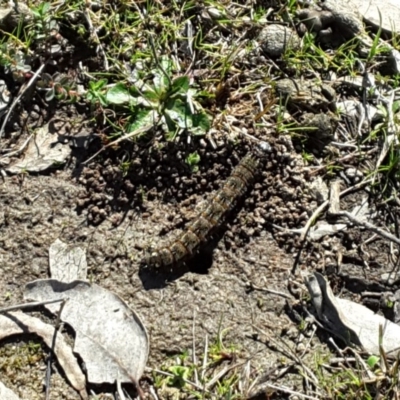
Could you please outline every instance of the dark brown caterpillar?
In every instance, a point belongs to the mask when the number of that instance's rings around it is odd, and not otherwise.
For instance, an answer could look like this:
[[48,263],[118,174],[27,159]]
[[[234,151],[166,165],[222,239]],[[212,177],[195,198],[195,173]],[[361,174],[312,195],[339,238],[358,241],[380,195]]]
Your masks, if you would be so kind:
[[187,225],[184,232],[174,240],[173,244],[163,246],[150,251],[147,255],[141,262],[142,267],[151,268],[157,270],[163,269],[172,270],[173,266],[181,264],[195,254],[201,244],[207,241],[211,232],[217,228],[221,223],[226,214],[233,209],[240,197],[242,197],[254,180],[257,173],[266,156],[271,150],[270,144],[262,141],[256,148],[256,149],[245,156],[235,168],[220,190],[212,197],[204,211],[199,214],[196,218]]

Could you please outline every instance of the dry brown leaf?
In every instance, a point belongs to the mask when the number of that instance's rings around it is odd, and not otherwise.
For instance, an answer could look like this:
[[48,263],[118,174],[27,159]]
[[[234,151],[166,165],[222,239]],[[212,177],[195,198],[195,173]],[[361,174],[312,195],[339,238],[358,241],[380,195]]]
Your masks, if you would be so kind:
[[[400,326],[375,313],[366,307],[349,300],[334,296],[329,284],[321,274],[315,272],[306,278],[306,283],[319,319],[323,325],[345,341],[361,346],[368,352],[372,354],[380,354],[380,346],[382,346],[387,356],[390,358],[396,357],[399,353],[400,349]],[[382,328],[383,334],[380,338],[380,329]]]
[[79,279],[86,279],[87,275],[87,271],[86,250],[76,246],[70,246],[59,239],[52,243],[49,249],[49,264],[51,276],[53,278],[65,282],[70,282]]
[[[123,382],[132,382],[137,383],[143,373],[147,361],[149,348],[147,333],[139,318],[119,297],[97,285],[81,281],[66,283],[51,279],[49,280],[37,280],[26,285],[24,296],[26,299],[42,301],[59,298],[69,298],[62,311],[61,319],[72,327],[76,333],[76,337],[74,351],[79,354],[85,363],[89,382],[96,384],[107,383],[114,383],[118,378]],[[54,313],[58,312],[58,306],[50,304],[45,306],[49,311]]]
[[[29,316],[21,312],[8,312],[10,313],[0,314],[0,340],[8,337],[12,335],[23,334],[29,334],[34,333],[43,339],[47,346],[51,349],[55,331],[54,327],[43,322],[37,318]],[[54,353],[67,378],[72,386],[77,390],[83,399],[87,399],[86,386],[86,380],[70,347],[66,342],[60,332],[57,333],[54,349]],[[59,303],[56,307],[59,308]]]
[[58,135],[49,132],[49,124],[39,128],[29,143],[22,157],[5,168],[8,173],[20,173],[25,171],[30,172],[39,172],[44,171],[51,167],[65,163],[71,152],[71,149],[68,143],[66,144],[59,141]]
[[1,382],[0,383],[0,399],[3,400],[23,400],[18,396],[13,392],[13,391],[8,388]]

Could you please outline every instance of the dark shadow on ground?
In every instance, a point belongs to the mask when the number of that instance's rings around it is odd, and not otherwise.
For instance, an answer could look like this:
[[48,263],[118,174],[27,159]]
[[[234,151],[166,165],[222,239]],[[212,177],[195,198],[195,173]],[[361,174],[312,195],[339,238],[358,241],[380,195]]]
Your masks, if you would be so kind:
[[191,259],[180,265],[173,267],[171,271],[163,272],[165,271],[156,271],[144,267],[139,269],[139,276],[145,290],[158,289],[165,288],[169,283],[178,279],[186,273],[191,272],[199,274],[207,274],[212,265],[213,259],[213,249],[217,243],[213,243],[213,247],[209,244]]

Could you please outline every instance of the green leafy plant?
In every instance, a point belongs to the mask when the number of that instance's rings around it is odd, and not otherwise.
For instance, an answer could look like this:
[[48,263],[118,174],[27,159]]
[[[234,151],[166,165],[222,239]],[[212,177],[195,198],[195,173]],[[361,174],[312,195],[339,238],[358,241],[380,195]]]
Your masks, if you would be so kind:
[[123,176],[127,176],[130,168],[131,166],[131,162],[129,161],[125,161],[120,164],[120,168],[122,172]]
[[186,379],[187,381],[191,375],[191,371],[190,368],[183,366],[175,365],[176,366],[171,366],[168,370],[173,376],[168,378],[167,383],[170,386],[181,388],[185,387],[186,383]]
[[104,91],[106,87],[107,83],[107,79],[101,79],[97,81],[90,81],[86,96],[87,100],[94,105],[107,106],[108,104]]
[[48,34],[53,30],[58,30],[58,26],[50,10],[51,4],[47,2],[39,4],[36,8],[32,8],[31,11],[34,19],[33,26],[35,30],[36,34],[36,39],[47,39]]
[[[229,367],[237,351],[236,347],[232,344],[225,345],[223,341],[229,329],[222,329],[220,325],[218,335],[209,345],[205,345],[205,352],[197,357],[191,352],[186,350],[167,361],[167,365],[162,366],[162,371],[154,371],[154,375],[155,387],[160,388],[167,386],[179,388],[182,394],[185,393],[188,398],[209,399],[239,399],[243,398],[243,389],[241,386],[241,375],[236,366]],[[207,388],[207,391],[202,391],[200,387]]]
[[45,97],[45,101],[50,101],[56,98],[61,100],[68,98],[72,100],[76,99],[77,93],[73,88],[73,84],[68,76],[58,73],[51,75],[47,73],[43,73],[40,80],[38,82],[38,87],[42,88],[46,92]]
[[394,307],[394,302],[388,299],[387,301],[386,299],[386,307],[391,309],[392,308]]
[[134,84],[120,82],[110,87],[104,79],[94,82],[90,82],[86,98],[93,104],[97,104],[103,107],[115,107],[128,116],[124,130],[129,133],[149,124],[160,125],[167,134],[168,139],[173,140],[181,133],[186,130],[195,135],[203,135],[210,127],[209,118],[197,100],[198,91],[191,87],[189,77],[185,76],[179,76],[173,79],[171,77],[173,73],[172,62],[168,57],[160,60],[160,65],[151,71],[151,79],[142,79],[138,73],[134,77]]
[[380,364],[378,364],[380,359],[378,356],[372,355],[367,359],[367,363],[371,369],[376,368],[374,367]]
[[28,63],[28,58],[26,54],[22,51],[17,48],[14,41],[10,41],[9,43],[4,43],[0,44],[0,65],[4,66],[6,73],[9,72],[13,75],[13,78],[17,81],[24,81],[27,74],[29,74],[31,70],[31,67]]
[[186,159],[186,162],[189,166],[192,172],[197,172],[199,168],[198,165],[200,161],[200,155],[196,152],[192,153],[190,153]]

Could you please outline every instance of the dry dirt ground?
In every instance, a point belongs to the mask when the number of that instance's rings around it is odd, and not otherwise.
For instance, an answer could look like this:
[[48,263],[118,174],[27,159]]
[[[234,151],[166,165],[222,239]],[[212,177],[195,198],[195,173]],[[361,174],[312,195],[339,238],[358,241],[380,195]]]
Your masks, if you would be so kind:
[[[307,339],[298,329],[299,323],[288,310],[288,305],[296,305],[297,301],[290,293],[293,281],[302,282],[301,275],[314,269],[336,272],[338,253],[344,254],[340,277],[336,274],[337,291],[347,286],[359,293],[366,290],[380,292],[379,277],[387,269],[389,249],[371,246],[361,254],[357,254],[358,229],[347,233],[333,244],[308,246],[304,251],[295,275],[291,274],[299,240],[292,234],[282,236],[271,224],[292,228],[302,227],[318,204],[308,194],[303,162],[292,146],[290,139],[261,136],[272,143],[273,151],[255,184],[229,216],[224,227],[220,228],[209,246],[187,265],[190,270],[177,275],[148,272],[139,273],[138,266],[146,248],[157,242],[169,243],[227,177],[246,151],[246,142],[233,146],[221,139],[216,150],[202,140],[202,161],[198,173],[191,173],[181,161],[188,150],[183,146],[166,146],[146,160],[145,151],[136,145],[132,147],[133,170],[126,175],[105,155],[102,160],[81,166],[82,154],[73,156],[68,166],[45,174],[4,177],[1,187],[1,294],[4,305],[22,302],[21,291],[27,282],[49,276],[48,261],[48,247],[58,238],[72,245],[79,245],[87,249],[90,280],[116,293],[141,315],[150,335],[151,345],[149,366],[158,369],[169,358],[194,348],[201,354],[207,340],[213,342],[223,330],[227,332],[224,341],[235,348],[236,356],[251,371],[248,384],[266,374],[265,380],[275,381],[274,375],[289,362],[276,343],[285,343],[295,354],[298,346],[302,350]],[[45,358],[41,356],[30,363],[19,361],[17,374],[2,374],[4,383],[17,390],[20,395],[30,399],[41,398],[42,381],[37,371],[44,373]],[[74,399],[79,397],[55,374],[53,379],[55,398]],[[289,373],[277,381],[301,391],[301,381],[298,375]],[[15,355],[15,341],[10,341],[2,355],[3,371],[7,371],[11,352]],[[314,355],[327,350],[315,339],[307,350],[311,365]],[[349,197],[347,206],[357,202],[360,196]],[[145,199],[139,201],[138,188],[146,193]]]
[[[179,165],[179,156],[167,149],[156,156],[163,159],[162,169],[153,172],[151,179],[160,184],[150,197],[153,182],[149,184],[147,199],[141,206],[126,212],[110,210],[104,220],[96,226],[88,222],[88,218],[99,218],[95,212],[105,211],[104,202],[123,201],[125,196],[115,194],[120,187],[135,192],[132,182],[149,180],[144,163],[138,154],[137,177],[133,171],[129,177],[122,178],[119,168],[95,162],[77,172],[81,165],[75,165],[44,175],[5,178],[1,187],[2,218],[1,223],[2,296],[9,295],[9,303],[22,302],[21,291],[27,282],[48,276],[48,248],[57,237],[71,245],[78,244],[87,249],[90,279],[120,296],[141,315],[150,335],[151,347],[149,366],[157,368],[169,357],[193,348],[203,349],[207,334],[209,342],[215,340],[221,331],[227,329],[225,341],[239,349],[240,359],[250,359],[252,369],[262,372],[277,366],[279,355],[272,352],[256,338],[265,333],[277,336],[295,326],[283,312],[286,300],[280,296],[252,289],[253,286],[286,293],[287,281],[293,261],[292,256],[279,247],[268,228],[268,214],[272,211],[268,201],[269,193],[278,190],[272,171],[282,168],[283,159],[289,159],[295,171],[296,157],[290,157],[288,152],[279,156],[274,152],[262,176],[243,202],[232,214],[213,242],[212,248],[196,257],[193,268],[196,272],[188,272],[179,277],[166,274],[138,273],[138,261],[143,255],[143,249],[151,243],[160,239],[160,233],[180,226],[195,213],[196,204],[210,196],[211,192],[218,188],[245,150],[240,148],[233,150],[222,144],[217,151],[204,148],[205,162],[198,173],[192,174]],[[29,398],[40,398],[40,379],[34,384],[31,375],[22,373],[9,384],[20,388],[19,393]],[[70,390],[60,393],[60,398],[77,398]],[[91,209],[82,204],[95,205]]]

